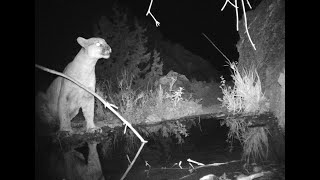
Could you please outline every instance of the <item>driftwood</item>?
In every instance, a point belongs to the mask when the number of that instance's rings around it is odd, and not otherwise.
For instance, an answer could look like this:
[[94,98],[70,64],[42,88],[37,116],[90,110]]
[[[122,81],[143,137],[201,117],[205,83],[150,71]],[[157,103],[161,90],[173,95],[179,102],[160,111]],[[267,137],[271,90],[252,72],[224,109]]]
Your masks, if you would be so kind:
[[[157,121],[159,122],[148,123],[144,122],[139,124],[131,124],[135,128],[144,128],[162,125],[166,126],[166,124],[171,122],[178,121],[185,125],[189,125],[200,119],[203,120],[213,119],[214,120],[223,120],[229,118],[240,119],[244,119],[244,121],[248,123],[248,127],[251,128],[257,127],[268,126],[273,127],[276,117],[270,112],[266,112],[262,114],[238,114],[234,115],[226,112],[226,111],[218,111],[215,113],[199,115],[195,115],[187,116],[176,119]],[[88,142],[92,141],[101,142],[109,138],[110,138],[111,134],[117,131],[123,131],[125,126],[120,124],[112,128],[105,126],[101,127],[103,133],[99,133],[91,134],[93,133],[76,134],[69,136],[66,134],[60,133],[56,134],[56,143],[60,143],[64,150],[75,148],[81,146],[84,142]]]

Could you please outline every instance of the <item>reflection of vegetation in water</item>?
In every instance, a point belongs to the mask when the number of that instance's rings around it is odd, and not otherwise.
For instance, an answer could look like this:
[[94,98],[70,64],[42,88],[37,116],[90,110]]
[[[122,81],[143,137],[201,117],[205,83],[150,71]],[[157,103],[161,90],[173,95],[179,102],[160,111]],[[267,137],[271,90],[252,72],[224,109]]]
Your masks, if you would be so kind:
[[255,161],[267,159],[269,151],[269,147],[268,136],[270,134],[267,128],[266,127],[262,127],[248,128],[248,124],[245,122],[243,118],[233,118],[229,117],[231,118],[227,118],[220,124],[222,125],[226,124],[226,126],[230,128],[228,135],[228,141],[231,145],[231,149],[232,147],[232,143],[233,143],[235,139],[239,140],[242,145],[243,150],[242,159],[248,162],[251,160]]
[[254,128],[249,128],[243,135],[243,145],[244,143],[243,151],[244,149],[243,155],[243,159],[244,159],[248,162],[249,162],[251,157],[254,161],[257,160],[263,160],[267,159],[269,151],[269,147],[268,138],[269,132],[267,128],[263,127],[258,127]]
[[[186,131],[186,127],[177,121],[178,122],[166,122],[165,124],[161,124],[148,127],[139,126],[135,128],[148,142],[144,147],[142,151],[146,151],[145,149],[149,147],[154,147],[159,146],[162,153],[168,155],[171,150],[170,145],[173,140],[178,144],[184,143],[184,137],[183,132],[178,132],[179,129]],[[141,144],[140,140],[139,140],[131,130],[127,130],[125,135],[122,130],[118,129],[117,131],[113,131],[112,136],[108,140],[106,139],[101,143],[102,145],[101,150],[103,157],[107,159],[111,157],[115,152],[119,151],[123,151],[123,153],[133,157],[136,153]],[[179,124],[184,127],[178,128]]]

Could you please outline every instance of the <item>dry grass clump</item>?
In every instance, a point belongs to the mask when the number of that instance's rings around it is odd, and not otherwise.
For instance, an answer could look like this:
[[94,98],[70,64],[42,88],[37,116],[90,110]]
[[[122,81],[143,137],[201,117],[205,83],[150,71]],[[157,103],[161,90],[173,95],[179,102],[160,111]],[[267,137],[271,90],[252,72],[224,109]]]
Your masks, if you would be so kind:
[[262,92],[260,79],[258,74],[255,68],[251,68],[250,70],[243,69],[240,74],[235,62],[231,63],[229,60],[227,63],[231,68],[233,72],[231,76],[234,81],[234,86],[232,87],[225,85],[225,80],[221,76],[222,82],[221,80],[222,85],[220,87],[223,93],[223,99],[219,98],[217,99],[222,102],[222,106],[227,108],[228,112],[233,112],[234,114],[239,113],[243,113],[256,112],[260,110],[260,106],[265,99],[264,95]]

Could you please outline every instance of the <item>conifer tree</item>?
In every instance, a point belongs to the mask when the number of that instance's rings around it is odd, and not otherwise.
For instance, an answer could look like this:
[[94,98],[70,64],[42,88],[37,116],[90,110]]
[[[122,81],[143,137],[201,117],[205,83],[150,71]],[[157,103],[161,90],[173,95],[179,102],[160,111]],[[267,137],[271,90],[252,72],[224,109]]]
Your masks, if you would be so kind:
[[97,76],[97,80],[103,81],[110,80],[114,82],[118,80],[124,70],[128,72],[133,79],[133,84],[137,86],[144,86],[151,80],[155,79],[157,76],[162,75],[162,62],[160,62],[160,54],[155,50],[153,50],[153,57],[146,46],[148,39],[146,35],[145,36],[146,29],[139,24],[136,18],[129,20],[127,17],[127,13],[120,11],[115,5],[113,9],[114,15],[110,18],[102,16],[99,21],[94,27],[94,35],[105,39],[112,48],[112,53],[110,59],[103,61],[99,61],[96,67]]

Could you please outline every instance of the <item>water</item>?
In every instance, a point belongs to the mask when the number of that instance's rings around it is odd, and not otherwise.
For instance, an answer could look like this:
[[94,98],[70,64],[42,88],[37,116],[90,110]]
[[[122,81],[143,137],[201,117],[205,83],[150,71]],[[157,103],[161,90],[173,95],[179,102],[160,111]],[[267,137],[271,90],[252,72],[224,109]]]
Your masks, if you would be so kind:
[[[189,136],[185,138],[183,144],[177,144],[177,140],[173,137],[167,137],[158,136],[152,139],[145,138],[149,141],[144,147],[139,157],[125,179],[172,179],[184,176],[190,174],[188,170],[191,167],[186,160],[189,159],[206,164],[239,160],[241,157],[241,148],[237,142],[232,152],[229,152],[229,145],[226,141],[227,138],[228,128],[224,126],[220,126],[219,120],[215,119],[208,119],[206,120],[195,120],[196,125],[191,127],[188,132]],[[60,179],[65,178],[67,173],[71,171],[75,174],[79,171],[95,174],[99,173],[94,166],[101,166],[101,172],[106,180],[116,179],[120,179],[122,175],[129,165],[127,156],[132,160],[137,150],[131,149],[131,153],[126,151],[125,143],[123,143],[119,137],[117,145],[112,144],[107,155],[102,152],[105,147],[101,144],[97,144],[95,148],[88,148],[88,143],[84,143],[81,147],[66,152],[62,150],[59,145],[50,143],[51,137],[36,137],[36,163],[38,166],[36,169],[38,179]],[[98,156],[91,155],[93,151]],[[181,160],[181,170],[178,165]],[[190,178],[198,178],[198,175]],[[145,166],[147,161],[149,166]],[[88,165],[90,160],[91,166]]]

